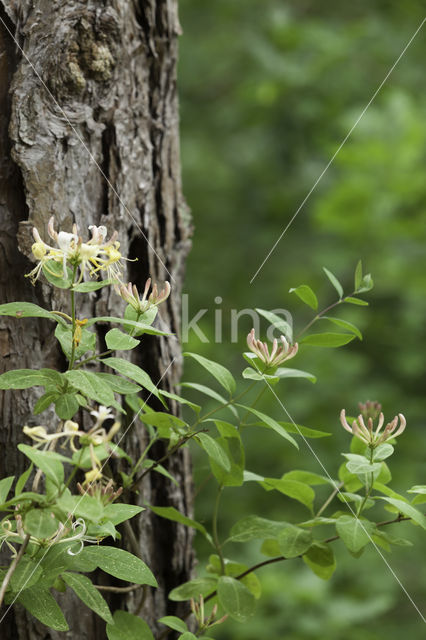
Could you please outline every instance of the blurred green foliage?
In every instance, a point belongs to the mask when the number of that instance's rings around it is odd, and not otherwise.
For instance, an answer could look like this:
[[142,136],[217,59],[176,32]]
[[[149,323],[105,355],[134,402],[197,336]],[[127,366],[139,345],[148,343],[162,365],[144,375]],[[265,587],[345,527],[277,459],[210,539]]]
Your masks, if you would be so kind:
[[[192,333],[188,347],[228,366],[238,375],[245,365],[241,355],[251,323],[248,317],[240,319],[238,344],[230,344],[230,309],[285,307],[293,312],[295,328],[300,328],[313,316],[288,289],[306,282],[317,292],[321,309],[337,298],[322,270],[324,265],[337,274],[350,293],[355,265],[359,257],[376,282],[374,290],[366,296],[371,306],[339,309],[337,315],[357,323],[365,338],[331,352],[321,348],[301,349],[295,365],[319,376],[315,386],[304,380],[290,380],[280,398],[296,422],[333,432],[333,437],[313,441],[313,448],[333,477],[342,461],[336,452],[348,449],[347,435],[339,426],[338,415],[342,406],[354,414],[358,401],[379,400],[388,419],[403,411],[409,424],[399,443],[393,480],[403,479],[404,485],[424,483],[424,360],[426,297],[426,195],[425,164],[426,133],[423,59],[426,52],[424,29],[418,34],[253,282],[256,272],[424,18],[424,4],[415,0],[370,2],[254,0],[180,0],[180,17],[185,34],[181,41],[180,66],[181,129],[184,190],[195,224],[194,246],[188,261],[186,285],[191,316],[202,308],[210,309],[199,324],[211,341],[205,345]],[[217,629],[215,637],[222,640],[337,640],[341,638],[397,639],[403,631],[414,640],[424,638],[423,621],[376,551],[370,547],[359,560],[346,558],[335,542],[339,568],[330,583],[323,583],[296,560],[258,572],[265,592],[256,617],[247,625],[228,624]],[[299,454],[271,436],[258,439],[253,431],[247,451],[248,469],[278,475],[297,467],[320,472],[317,461],[302,442]],[[290,503],[251,487],[225,493],[220,523],[225,536],[235,519],[254,512],[272,518],[293,508]],[[403,548],[388,558],[391,566],[421,610],[426,597],[426,579],[421,569],[426,560],[419,532],[416,548]],[[208,482],[201,491],[196,505],[198,518],[208,518],[213,491]],[[223,342],[214,342],[214,311],[223,313]],[[199,370],[188,363],[184,378],[198,381]],[[195,481],[203,483],[208,470],[198,469]],[[262,558],[255,547],[251,558],[240,558],[249,563]],[[262,402],[269,412],[276,401],[271,397]],[[277,403],[276,419],[287,419]]]

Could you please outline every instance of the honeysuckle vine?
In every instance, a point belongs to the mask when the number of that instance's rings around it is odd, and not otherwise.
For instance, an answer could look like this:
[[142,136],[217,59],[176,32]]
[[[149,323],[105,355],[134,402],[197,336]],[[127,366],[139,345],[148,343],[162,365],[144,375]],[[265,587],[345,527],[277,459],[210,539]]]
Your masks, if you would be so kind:
[[[289,290],[315,313],[293,337],[292,328],[270,310],[256,310],[282,334],[269,344],[251,330],[247,337],[246,365],[239,383],[225,366],[196,353],[184,353],[205,375],[206,381],[186,382],[172,392],[161,390],[145,371],[121,355],[144,346],[139,338],[145,334],[168,336],[154,325],[159,308],[173,293],[169,283],[130,283],[123,280],[126,258],[122,256],[116,231],[109,236],[107,227],[91,225],[85,241],[74,224],[71,231],[57,230],[53,217],[46,228],[51,243],[43,241],[43,230],[34,229],[32,252],[37,264],[27,275],[36,287],[42,277],[55,287],[68,291],[69,307],[52,311],[24,301],[0,305],[0,315],[10,316],[23,323],[29,318],[43,318],[53,323],[53,333],[68,362],[64,372],[47,368],[12,370],[0,375],[0,389],[16,390],[42,387],[27,424],[21,425],[24,442],[17,447],[29,464],[22,476],[0,479],[0,542],[10,554],[10,565],[0,568],[0,606],[19,604],[46,625],[64,633],[69,627],[53,593],[70,589],[105,622],[109,640],[127,640],[130,628],[135,639],[160,640],[174,630],[182,640],[210,640],[215,627],[231,618],[245,623],[253,613],[262,588],[255,572],[267,565],[297,558],[322,579],[330,579],[337,564],[330,543],[339,539],[357,557],[369,543],[386,551],[399,542],[387,529],[405,520],[426,529],[426,517],[416,506],[425,501],[426,485],[416,485],[403,494],[390,487],[391,477],[388,463],[407,424],[402,412],[385,424],[385,413],[377,401],[360,404],[358,417],[347,416],[341,408],[341,425],[353,437],[343,463],[335,465],[330,476],[283,467],[280,477],[268,477],[246,468],[244,446],[247,430],[273,431],[285,459],[288,446],[300,447],[301,462],[307,437],[330,437],[332,433],[280,420],[270,414],[275,410],[270,386],[279,384],[290,393],[292,377],[315,383],[315,375],[292,367],[300,352],[312,348],[342,347],[362,334],[348,318],[329,314],[346,305],[368,305],[359,295],[372,289],[372,278],[357,264],[350,295],[332,272],[323,269],[339,298],[326,302],[321,312],[316,294],[306,283]],[[146,511],[192,528],[206,539],[212,550],[207,563],[201,557],[199,575],[169,592],[170,601],[188,601],[186,617],[165,616],[159,619],[156,630],[150,630],[140,616],[147,592],[158,585],[133,531],[132,518],[144,519]],[[147,475],[158,472],[177,485],[168,462],[182,447],[199,448],[209,469],[196,491],[199,496],[205,483],[216,483],[216,497],[208,523],[202,523],[170,506],[134,503]],[[237,487],[253,482],[267,491],[259,514],[247,514],[225,533],[221,515],[230,487]],[[88,318],[80,317],[81,295],[110,286],[126,305],[123,315]],[[135,460],[126,449],[126,434],[129,423],[145,431],[146,447]],[[134,592],[132,611],[112,611],[102,594]],[[89,576],[96,567],[130,584],[126,587],[94,585]],[[269,491],[280,494],[284,520],[269,520],[267,507]],[[111,325],[105,334],[106,350],[98,350],[96,324]],[[236,545],[247,544],[248,565],[237,561]],[[291,504],[295,500],[306,509],[306,517],[295,521]],[[159,439],[168,444],[161,458],[150,458]],[[332,331],[308,332],[326,321]],[[122,549],[123,532],[133,553]],[[180,405],[179,416],[170,411],[171,403]],[[331,430],[337,433],[339,407]],[[260,549],[253,554],[253,540],[260,541]],[[383,508],[394,515],[383,520]]]

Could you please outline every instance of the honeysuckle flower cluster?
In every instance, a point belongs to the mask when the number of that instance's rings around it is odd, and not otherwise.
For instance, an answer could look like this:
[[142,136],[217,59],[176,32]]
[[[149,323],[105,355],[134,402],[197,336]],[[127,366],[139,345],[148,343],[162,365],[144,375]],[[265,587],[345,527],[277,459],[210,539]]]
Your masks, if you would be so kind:
[[122,272],[122,256],[119,250],[120,244],[117,240],[117,231],[113,233],[110,239],[106,242],[107,230],[105,226],[90,225],[91,238],[86,242],[78,235],[78,229],[76,224],[73,225],[72,232],[56,231],[54,227],[55,223],[54,217],[51,217],[48,224],[48,235],[57,245],[52,246],[43,241],[37,228],[33,227],[33,236],[35,241],[32,247],[32,252],[35,258],[39,261],[36,267],[27,275],[34,285],[43,268],[53,275],[57,274],[49,270],[49,262],[62,262],[64,279],[67,277],[67,265],[80,268],[80,275],[77,283],[81,282],[88,271],[90,277],[97,276],[98,271],[105,271],[110,279],[119,279]]
[[[90,455],[91,467],[85,474],[85,479],[83,485],[86,489],[97,483],[102,483],[98,486],[103,486],[104,479],[101,462],[97,456],[94,447],[104,444],[112,455],[113,451],[111,445],[112,438],[120,430],[121,424],[116,420],[108,431],[103,426],[104,422],[110,419],[114,419],[114,415],[108,407],[101,405],[97,409],[90,412],[96,421],[93,427],[87,432],[81,430],[78,423],[66,419],[61,430],[56,433],[48,433],[45,427],[41,425],[33,427],[24,426],[23,432],[35,442],[34,448],[38,448],[42,445],[47,445],[53,441],[65,438],[62,447],[69,443],[70,449],[74,452],[78,451],[75,445],[75,439],[78,438],[81,446],[88,446]],[[108,490],[105,495],[108,500],[111,501],[120,494],[116,494]]]
[[171,289],[169,282],[166,281],[163,289],[159,292],[156,283],[152,287],[152,292],[148,295],[149,290],[151,286],[151,278],[148,278],[146,282],[142,298],[140,298],[138,290],[136,286],[129,282],[127,285],[121,284],[118,288],[119,294],[123,299],[128,304],[140,314],[145,313],[150,307],[157,306],[163,302],[169,297]]
[[121,280],[123,268],[123,260],[129,260],[123,257],[119,250],[120,244],[117,240],[117,231],[113,232],[111,238],[107,241],[107,227],[92,225],[88,226],[91,236],[86,243],[78,234],[78,227],[73,223],[72,232],[55,231],[55,218],[51,217],[48,224],[48,235],[57,245],[52,246],[43,241],[36,226],[32,232],[35,241],[32,246],[32,252],[38,263],[34,269],[26,274],[34,285],[44,269],[55,277],[58,273],[53,271],[48,266],[54,262],[63,264],[63,277],[68,278],[67,266],[78,267],[80,271],[79,278],[75,284],[79,284],[88,275],[96,278],[99,272],[106,272],[106,277],[111,280],[117,293],[140,314],[152,307],[156,307],[166,300],[170,294],[170,284],[166,281],[163,289],[159,291],[157,285],[153,284],[151,293],[148,295],[151,284],[151,278],[147,279],[142,297],[140,298],[138,290],[132,283],[124,284]]
[[372,417],[368,417],[366,425],[362,413],[352,422],[352,427],[347,422],[345,409],[341,410],[340,419],[343,428],[366,444],[372,449],[383,443],[402,434],[406,426],[406,420],[403,414],[399,414],[393,418],[391,422],[387,423],[383,431],[382,430],[384,423],[384,414],[380,411],[377,427],[373,427],[374,422]]
[[250,350],[263,362],[269,367],[277,367],[285,361],[294,357],[298,351],[298,342],[291,346],[283,335],[280,336],[281,344],[282,345],[278,346],[278,340],[274,338],[272,345],[272,349],[269,353],[269,348],[266,343],[256,339],[255,334],[255,329],[253,328],[247,336],[247,343]]
[[23,433],[29,437],[36,443],[33,447],[37,448],[42,445],[46,445],[55,440],[64,439],[62,443],[62,447],[69,443],[70,447],[73,452],[77,451],[74,440],[78,437],[81,445],[86,446],[90,445],[97,446],[101,444],[109,444],[122,425],[117,420],[108,431],[102,426],[106,419],[114,418],[114,414],[110,412],[109,408],[100,405],[98,409],[90,412],[96,419],[95,425],[87,432],[80,430],[79,424],[71,420],[67,420],[63,422],[62,430],[55,433],[48,433],[46,427],[40,425],[32,427],[26,426],[23,427]]

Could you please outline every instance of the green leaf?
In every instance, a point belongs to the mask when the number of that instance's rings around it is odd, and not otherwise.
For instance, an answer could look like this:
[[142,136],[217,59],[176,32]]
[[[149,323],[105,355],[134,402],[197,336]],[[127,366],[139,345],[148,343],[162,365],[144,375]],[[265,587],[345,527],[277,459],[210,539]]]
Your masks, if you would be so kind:
[[332,576],[336,567],[336,564],[333,552],[329,544],[314,542],[302,559],[318,577],[327,580]]
[[76,397],[76,393],[66,393],[59,396],[55,401],[55,409],[56,413],[60,419],[65,420],[71,419],[76,414],[80,407]]
[[368,306],[369,304],[368,302],[358,298],[352,297],[349,296],[344,299],[344,302],[357,305],[360,306]]
[[312,533],[310,530],[304,529],[288,524],[285,527],[277,537],[277,541],[281,552],[284,557],[290,558],[294,558],[304,554],[309,548],[313,542]]
[[341,515],[336,522],[336,529],[338,534],[349,550],[353,553],[357,553],[358,552],[371,541],[371,537],[376,527],[374,523],[364,519],[360,519],[351,515]]
[[150,327],[153,323],[157,315],[158,311],[157,307],[151,307],[146,311],[142,314],[138,313],[131,305],[127,305],[124,312],[124,319],[126,320],[126,324],[123,324],[123,328],[126,332],[134,337],[142,336],[145,330],[132,327],[127,321],[142,323],[145,327],[148,326]]
[[105,506],[103,511],[104,517],[108,519],[114,526],[132,518],[140,513],[145,510],[144,508],[139,506],[127,504],[117,503],[112,503]]
[[169,599],[173,601],[185,601],[193,598],[198,599],[200,595],[206,596],[214,591],[217,585],[217,578],[205,577],[203,578],[197,578],[182,584],[172,590],[169,594]]
[[[154,306],[149,307],[146,311],[142,313],[142,314],[135,310],[131,305],[127,305],[125,309],[124,316],[125,319],[142,323],[146,325],[152,325],[158,313],[158,308]],[[135,332],[132,330],[133,335],[140,335],[139,332]],[[125,326],[125,330],[128,331],[129,328]]]
[[97,377],[113,390],[111,391],[124,395],[136,393],[140,391],[141,387],[137,384],[133,383],[118,375],[109,373],[101,373],[97,372]]
[[[55,331],[55,336],[58,340],[64,353],[68,360],[71,358],[73,339],[72,325],[64,325],[58,324]],[[81,332],[80,341],[75,350],[75,358],[79,358],[87,352],[94,352],[96,349],[96,334],[82,327]]]
[[292,423],[287,422],[279,421],[279,424],[284,427],[287,432],[292,433],[296,433],[305,437],[306,438],[318,438],[327,437],[333,434],[326,432],[310,428],[300,425],[296,425]]
[[[43,571],[43,581],[47,584],[52,584],[55,579],[64,571],[65,571],[74,564],[77,556],[73,556],[68,553],[69,548],[76,544],[75,541],[68,544],[64,543],[52,545],[46,549],[42,547],[35,558],[35,560],[40,563],[40,565]],[[94,570],[97,566],[90,567],[87,563],[84,569],[86,571]],[[77,548],[79,548],[79,544],[77,542]]]
[[87,494],[83,495],[71,495],[70,493],[64,492],[57,500],[57,504],[64,513],[64,515],[71,513],[76,517],[81,517],[86,520],[89,520],[96,523],[104,516],[104,505],[100,500],[93,496]]
[[132,337],[116,328],[114,328],[106,333],[105,339],[108,349],[115,350],[130,350],[136,347],[140,344],[140,341]]
[[107,624],[106,629],[108,640],[154,640],[154,637],[149,627],[146,622],[137,616],[124,611],[117,610],[113,616],[113,624]]
[[121,324],[131,328],[135,328],[139,330],[138,335],[141,335],[141,332],[152,335],[160,335],[167,336],[172,335],[171,333],[162,331],[142,322],[132,321],[124,318],[105,316],[99,317],[89,318],[86,326],[91,326],[98,322],[104,322]]
[[178,640],[198,640],[197,637],[191,632],[187,631],[185,632],[179,636]]
[[83,293],[95,291],[107,286],[114,284],[116,281],[111,279],[107,279],[107,280],[83,282],[79,284],[73,284],[72,289],[76,292],[81,292]]
[[17,370],[12,370],[0,375],[0,389],[25,389],[34,386],[51,386],[62,382],[62,375],[55,371],[48,369],[19,369]]
[[121,407],[115,401],[114,394],[110,387],[105,384],[103,379],[98,377],[96,373],[88,371],[78,370],[69,370],[64,375],[71,384],[86,397],[96,401],[103,406],[117,408],[122,411]]
[[218,582],[217,590],[219,602],[228,615],[239,622],[246,622],[253,613],[255,608],[255,597],[246,586],[234,578],[226,576],[221,576]]
[[43,571],[36,561],[32,560],[28,556],[24,556],[19,563],[11,577],[10,582],[11,587],[14,592],[17,593],[25,589],[30,588],[37,583],[42,575]]
[[198,354],[186,352],[182,355],[186,357],[191,357],[204,367],[228,392],[232,396],[236,388],[236,383],[231,373],[225,367]]
[[292,288],[288,291],[291,293],[294,293],[306,304],[315,310],[318,308],[318,301],[316,296],[312,289],[307,285],[301,285],[296,288]]
[[356,491],[363,486],[363,484],[356,475],[348,471],[346,467],[346,463],[344,463],[339,467],[338,476],[340,481],[344,483],[344,487],[347,491],[352,492]]
[[357,292],[361,284],[362,278],[362,262],[363,261],[359,260],[356,267],[355,271],[354,280],[354,290]]
[[30,475],[33,469],[33,463],[31,463],[30,467],[20,475],[17,481],[15,488],[15,497],[20,495],[21,494]]
[[276,539],[267,539],[262,543],[261,550],[260,548],[261,553],[267,556],[272,558],[277,557],[281,557],[281,552],[278,543]]
[[69,289],[72,285],[72,274],[71,270],[67,266],[66,269],[67,276],[68,277],[64,278],[64,271],[62,261],[57,262],[50,260],[48,264],[45,264],[42,268],[43,273],[47,281],[59,288],[64,289]]
[[153,383],[149,375],[142,369],[136,365],[121,358],[113,357],[103,358],[102,362],[109,367],[130,378],[147,390],[156,397],[159,397],[159,391]]
[[70,462],[69,459],[52,451],[40,451],[30,446],[22,444],[18,444],[18,449],[23,453],[38,467],[44,472],[46,476],[58,486],[62,484],[64,480],[64,476],[63,461]]
[[343,319],[326,316],[323,316],[319,319],[323,320],[327,320],[338,326],[348,330],[355,335],[362,341],[362,334],[360,330],[352,323],[348,321]]
[[[215,391],[209,387],[207,387],[203,384],[199,384],[196,382],[182,382],[180,387],[186,387],[189,389],[194,389],[215,400],[224,404],[227,404],[228,400]],[[226,407],[230,409],[233,407],[231,406]]]
[[[97,458],[101,461],[109,458],[112,454],[116,457],[125,458],[130,463],[132,463],[131,458],[119,447],[115,444],[109,442],[108,445],[102,444],[92,447]],[[73,453],[72,462],[82,468],[88,469],[92,467],[92,465],[89,447],[85,447]]]
[[377,498],[383,500],[384,500],[393,506],[397,508],[399,512],[408,517],[418,524],[424,529],[426,529],[426,517],[421,512],[416,509],[411,505],[401,500],[389,497],[381,497],[383,496]]
[[292,326],[285,320],[273,312],[265,310],[258,308],[254,309],[269,322],[271,326],[275,327],[279,332],[285,336],[290,343],[294,342],[293,341],[293,333]]
[[338,483],[332,480],[326,476],[322,476],[318,474],[312,472],[301,470],[294,470],[284,474],[282,477],[284,479],[291,480],[295,480],[304,483],[308,485],[317,485],[330,484],[334,489]]
[[279,367],[273,375],[281,379],[288,378],[305,378],[309,380],[313,383],[316,383],[317,379],[314,375],[308,372],[302,370],[283,367]]
[[25,514],[24,523],[24,528],[26,532],[31,534],[34,537],[40,539],[45,539],[50,537],[57,531],[59,523],[57,519],[53,517],[50,511],[42,509],[31,509]]
[[169,438],[171,433],[174,431],[180,434],[185,434],[187,425],[184,421],[170,413],[152,411],[148,413],[140,414],[139,419],[145,424],[155,426],[158,430],[159,437]]
[[373,454],[373,460],[377,462],[378,461],[382,461],[389,457],[393,454],[394,450],[394,447],[388,443],[384,443],[375,448]]
[[277,433],[282,437],[290,442],[298,449],[298,444],[294,438],[288,434],[286,430],[282,425],[266,414],[257,410],[252,407],[247,406],[238,404],[240,407],[251,413],[261,420],[262,425],[273,430]]
[[79,555],[81,560],[87,559],[92,562],[96,562],[97,566],[104,571],[120,579],[139,584],[146,584],[150,586],[157,587],[157,582],[151,571],[143,561],[125,550],[109,546],[93,546],[91,547],[85,547]]
[[164,616],[157,621],[165,625],[174,630],[184,633],[187,631],[187,626],[185,622],[181,619],[174,616]]
[[330,281],[336,290],[339,296],[339,299],[342,299],[344,292],[343,293],[343,288],[341,284],[334,274],[330,271],[327,268],[323,267],[323,270]]
[[23,590],[16,600],[29,611],[34,617],[47,626],[55,630],[62,631],[67,631],[69,627],[59,606],[51,594],[49,590],[41,588],[37,586]]
[[372,464],[364,455],[354,454],[349,453],[347,454],[341,454],[349,461],[345,464],[350,473],[357,474],[357,475],[364,474],[374,474],[376,478],[381,469],[381,462],[374,463]]
[[339,491],[337,497],[340,501],[345,503],[354,502],[359,507],[363,504],[363,510],[370,508],[375,505],[374,500],[369,498],[367,499],[359,494],[349,492],[345,492]]
[[422,494],[426,494],[426,485],[416,485],[407,490],[407,492],[411,493]]
[[0,316],[10,316],[18,319],[30,317],[36,317],[45,318],[59,322],[65,322],[61,317],[54,313],[42,308],[35,304],[27,302],[13,302],[1,305],[0,306]]
[[323,333],[311,334],[301,339],[301,343],[306,344],[313,346],[326,347],[331,347],[336,348],[347,344],[353,340],[355,336],[354,335],[338,333],[325,332]]
[[213,420],[218,430],[221,437],[216,440],[224,450],[231,464],[231,468],[230,472],[226,472],[222,466],[217,465],[213,459],[210,459],[210,465],[213,473],[219,484],[226,486],[241,486],[244,481],[245,454],[240,435],[235,426],[223,421]]
[[183,514],[173,507],[159,507],[149,506],[149,509],[159,516],[175,522],[177,522],[186,526],[194,528],[199,531],[205,536],[207,540],[211,541],[211,537],[210,535],[202,524],[196,521],[189,518]]
[[411,501],[413,505],[416,504],[422,504],[426,502],[426,486],[424,485],[416,485],[407,491],[410,493],[414,493],[417,494]]
[[46,409],[54,402],[55,402],[60,395],[60,392],[47,392],[40,397],[33,409],[33,415],[37,415],[42,412]]
[[108,623],[113,624],[113,619],[107,603],[100,593],[92,583],[90,579],[87,577],[78,573],[72,573],[66,572],[61,575],[64,582],[71,588],[84,604],[92,610],[104,620]]
[[269,478],[265,478],[260,484],[267,490],[275,489],[281,493],[300,502],[310,510],[312,511],[315,494],[312,488],[304,483],[293,480],[288,480],[284,478],[279,479]]
[[159,396],[174,400],[180,404],[184,404],[188,406],[195,412],[198,414],[200,412],[201,408],[199,405],[194,403],[179,395],[162,389]]
[[6,501],[10,490],[12,485],[15,478],[15,476],[10,476],[0,480],[0,504]]
[[244,518],[235,523],[232,527],[228,541],[237,542],[246,542],[255,539],[260,539],[273,538],[279,535],[282,530],[287,526],[288,523],[269,520],[253,515]]
[[212,459],[227,472],[231,472],[231,463],[225,451],[218,441],[213,438],[207,434],[203,433],[200,433],[196,436],[196,440],[200,442],[201,446],[205,451],[210,458]]
[[242,371],[242,376],[244,379],[259,380],[268,380],[269,384],[273,384],[279,381],[278,376],[261,373],[251,367],[248,367]]
[[145,469],[149,469],[154,472],[162,475],[168,478],[175,486],[179,486],[179,483],[173,475],[163,466],[156,461],[149,458],[145,458],[141,464],[140,468]]
[[366,274],[363,278],[361,282],[360,286],[357,290],[357,293],[360,293],[369,291],[373,288],[374,284],[372,279],[371,274]]

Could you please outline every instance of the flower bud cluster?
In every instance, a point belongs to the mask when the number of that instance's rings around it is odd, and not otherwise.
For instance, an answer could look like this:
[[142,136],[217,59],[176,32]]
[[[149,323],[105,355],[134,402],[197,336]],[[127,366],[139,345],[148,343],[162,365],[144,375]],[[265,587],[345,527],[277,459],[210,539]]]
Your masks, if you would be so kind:
[[371,448],[375,448],[385,442],[402,434],[406,426],[406,420],[403,414],[399,414],[393,418],[393,420],[387,423],[383,431],[382,430],[384,423],[384,414],[380,411],[377,427],[374,428],[374,422],[372,417],[368,417],[366,425],[362,413],[354,420],[350,426],[347,420],[345,409],[341,409],[340,420],[343,428],[366,444]]
[[152,292],[148,295],[151,285],[151,278],[148,278],[146,282],[142,298],[140,296],[137,287],[130,282],[126,285],[121,283],[118,288],[118,292],[125,302],[131,306],[139,314],[144,314],[149,308],[157,306],[163,302],[169,297],[171,289],[169,282],[166,281],[163,289],[159,292],[156,284],[152,285]]
[[278,340],[274,338],[271,352],[269,352],[269,348],[266,343],[256,339],[255,334],[255,329],[253,328],[247,337],[247,343],[250,350],[263,362],[269,367],[276,367],[295,356],[298,351],[298,342],[291,346],[283,335],[280,336],[281,344],[282,345],[278,346]]

